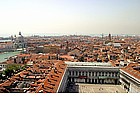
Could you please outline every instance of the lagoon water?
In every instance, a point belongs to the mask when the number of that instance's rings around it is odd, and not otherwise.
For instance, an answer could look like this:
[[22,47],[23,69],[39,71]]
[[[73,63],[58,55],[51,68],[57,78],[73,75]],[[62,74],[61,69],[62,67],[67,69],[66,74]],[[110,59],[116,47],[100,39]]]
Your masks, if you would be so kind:
[[20,54],[20,51],[17,51],[13,52],[8,52],[0,53],[0,62],[2,62],[6,61],[9,57],[14,56]]

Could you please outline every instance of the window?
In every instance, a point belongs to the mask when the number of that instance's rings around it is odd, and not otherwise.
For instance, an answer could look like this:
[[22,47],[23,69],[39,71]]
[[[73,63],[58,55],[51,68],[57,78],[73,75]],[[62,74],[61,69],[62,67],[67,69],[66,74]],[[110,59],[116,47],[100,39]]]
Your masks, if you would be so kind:
[[74,76],[74,72],[73,70],[73,74]]
[[112,73],[112,77],[115,77],[115,73]]
[[89,72],[89,76],[91,76],[91,72]]

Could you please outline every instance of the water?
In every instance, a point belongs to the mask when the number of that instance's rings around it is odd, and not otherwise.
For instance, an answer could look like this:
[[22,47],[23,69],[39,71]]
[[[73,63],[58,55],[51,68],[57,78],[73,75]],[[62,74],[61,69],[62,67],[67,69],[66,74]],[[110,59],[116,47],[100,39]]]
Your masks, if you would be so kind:
[[14,56],[20,54],[20,51],[17,51],[13,52],[8,52],[0,53],[0,62],[2,62],[6,61],[9,57]]

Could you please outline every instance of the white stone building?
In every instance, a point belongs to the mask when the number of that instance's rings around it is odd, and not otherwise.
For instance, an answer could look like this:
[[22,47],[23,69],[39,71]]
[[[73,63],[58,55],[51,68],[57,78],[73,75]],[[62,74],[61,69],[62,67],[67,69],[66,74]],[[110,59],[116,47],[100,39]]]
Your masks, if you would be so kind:
[[120,72],[120,81],[124,89],[129,93],[140,93],[140,80],[137,78],[131,75],[127,72],[121,69]]
[[93,63],[83,62],[66,62],[67,65],[68,63],[68,78],[70,82],[80,83],[84,83],[101,84],[119,84],[119,67],[114,67],[109,63],[99,63],[91,62]]

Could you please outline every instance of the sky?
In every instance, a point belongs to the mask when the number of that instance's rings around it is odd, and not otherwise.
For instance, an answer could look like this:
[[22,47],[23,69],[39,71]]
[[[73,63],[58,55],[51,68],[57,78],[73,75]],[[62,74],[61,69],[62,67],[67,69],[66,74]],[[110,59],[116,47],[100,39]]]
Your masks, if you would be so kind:
[[19,31],[21,31],[23,35],[44,34],[88,34],[86,35],[93,34],[102,34],[100,33],[109,34],[107,33],[116,34],[140,34],[140,15],[139,17],[140,9],[140,0],[0,0],[0,35],[11,35],[18,34]]

